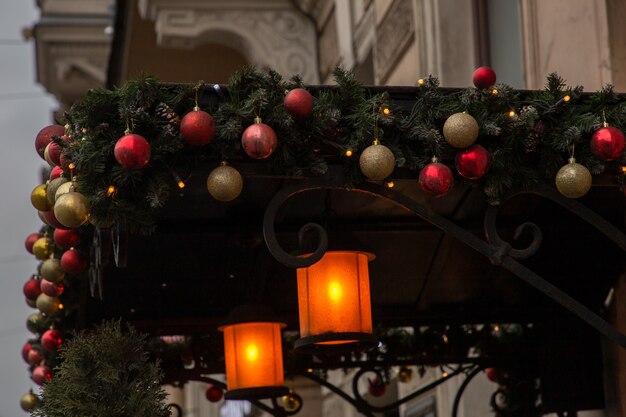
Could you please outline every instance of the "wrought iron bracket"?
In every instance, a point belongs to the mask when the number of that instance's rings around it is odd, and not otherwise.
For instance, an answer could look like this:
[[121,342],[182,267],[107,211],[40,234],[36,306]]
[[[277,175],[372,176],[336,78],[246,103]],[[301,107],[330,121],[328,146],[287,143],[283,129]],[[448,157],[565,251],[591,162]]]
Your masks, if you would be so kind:
[[[540,247],[542,240],[541,229],[534,223],[525,223],[518,227],[514,237],[518,238],[526,229],[532,233],[532,241],[526,248],[516,249],[502,239],[497,232],[496,222],[498,213],[502,205],[491,207],[486,211],[484,223],[487,240],[483,240],[450,220],[423,206],[402,193],[375,183],[366,182],[352,188],[345,188],[342,178],[314,182],[296,183],[283,188],[272,198],[265,213],[263,225],[264,236],[268,249],[277,260],[287,266],[297,268],[309,266],[321,259],[327,248],[327,234],[320,225],[309,223],[300,230],[300,238],[304,230],[315,230],[319,237],[318,246],[312,255],[305,258],[288,254],[277,241],[274,224],[278,210],[289,198],[304,192],[323,189],[333,189],[358,192],[385,199],[411,212],[485,256],[494,264],[502,267],[532,286],[574,314],[621,347],[626,349],[626,336],[594,312],[519,262],[533,255]],[[626,236],[615,227],[587,207],[574,200],[564,198],[550,187],[544,185],[514,193],[510,198],[523,194],[535,194],[553,201],[570,211],[593,226],[626,252]]]

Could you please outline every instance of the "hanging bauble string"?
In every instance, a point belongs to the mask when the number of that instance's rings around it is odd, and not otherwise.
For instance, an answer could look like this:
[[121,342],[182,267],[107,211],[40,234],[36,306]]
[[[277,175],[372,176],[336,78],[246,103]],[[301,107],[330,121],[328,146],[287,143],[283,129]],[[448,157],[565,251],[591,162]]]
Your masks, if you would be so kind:
[[491,68],[487,66],[483,66],[478,68],[474,71],[472,79],[474,84],[477,88],[482,90],[487,89],[495,85],[496,81],[496,75],[495,71]]
[[432,196],[441,196],[447,193],[452,186],[454,182],[452,171],[444,164],[437,162],[437,158],[433,158],[431,163],[427,165],[420,171],[419,180],[419,185],[424,192]]
[[52,240],[46,237],[41,237],[34,242],[33,247],[33,253],[38,260],[44,260],[48,259],[53,252],[54,246]]
[[296,119],[303,119],[307,117],[312,113],[314,97],[306,90],[301,88],[294,88],[285,95],[284,102],[285,109]]
[[236,169],[231,166],[227,165],[226,161],[223,161],[220,166],[212,170],[207,179],[207,188],[212,197],[219,201],[227,202],[233,200],[239,196],[243,187],[243,179],[240,173]]
[[54,210],[55,217],[63,225],[70,228],[76,228],[81,226],[87,222],[90,215],[91,207],[88,199],[80,193],[75,191],[71,191],[58,197],[55,203]]
[[31,203],[37,210],[42,211],[47,211],[52,208],[52,204],[48,201],[47,194],[47,184],[42,184],[37,186],[32,190],[31,195]]
[[490,154],[483,146],[476,144],[457,152],[455,159],[455,166],[460,175],[469,179],[477,179],[485,175],[489,168],[490,164]]
[[64,278],[64,272],[61,266],[59,259],[53,258],[49,258],[44,261],[41,266],[40,271],[41,276],[48,281],[53,282],[61,282]]
[[571,157],[568,164],[564,165],[557,173],[555,182],[558,190],[561,194],[568,198],[578,198],[583,196],[590,190],[592,183],[592,176],[589,170],[583,165],[576,163],[575,158]]
[[395,168],[395,157],[392,151],[375,139],[373,143],[362,152],[359,159],[359,165],[362,172],[368,179],[375,181],[381,181],[390,176]]
[[44,332],[41,338],[41,343],[44,349],[51,352],[59,350],[63,344],[64,339],[63,337],[63,333],[58,330],[52,329]]
[[475,142],[478,137],[479,131],[479,127],[477,121],[472,116],[465,112],[452,114],[445,122],[443,128],[443,135],[448,144],[456,148],[465,148],[470,146]]
[[31,233],[26,237],[25,242],[25,247],[28,252],[32,254],[33,254],[33,247],[34,243],[42,236],[38,233]]
[[255,119],[255,123],[249,126],[243,133],[241,143],[246,154],[252,158],[257,159],[264,159],[269,157],[275,150],[277,146],[277,139],[276,134],[272,128],[266,124],[262,123],[261,118],[257,117]]
[[209,113],[202,111],[197,105],[193,110],[184,116],[180,124],[180,133],[184,140],[189,144],[197,147],[207,145],[214,139],[216,132],[216,125],[213,117]]
[[624,134],[620,130],[605,123],[603,127],[596,131],[591,138],[590,145],[592,151],[601,161],[613,161],[622,157],[624,152],[625,144]]
[[65,133],[65,127],[58,125],[50,125],[40,130],[37,135],[35,141],[35,147],[37,152],[39,156],[43,159],[46,146],[51,142],[53,136],[57,136],[62,137]]
[[208,401],[214,403],[220,401],[223,397],[223,389],[214,385],[208,385],[205,391],[205,396]]
[[68,248],[73,246],[77,244],[79,240],[79,236],[80,236],[78,231],[74,229],[69,229],[65,230],[61,229],[56,229],[53,235],[53,239],[57,247],[64,248]]
[[45,294],[41,294],[37,297],[36,304],[36,308],[41,312],[49,316],[55,314],[59,311],[60,301],[58,297],[51,297]]
[[63,253],[61,257],[61,266],[64,271],[71,274],[79,274],[85,271],[88,265],[88,260],[83,253],[76,249],[72,248]]
[[28,412],[32,412],[40,406],[40,399],[32,392],[23,395],[20,400],[20,405],[23,411]]
[[126,169],[136,169],[144,167],[149,162],[151,154],[151,147],[148,141],[143,136],[136,134],[127,133],[118,140],[114,148],[114,154],[116,161]]

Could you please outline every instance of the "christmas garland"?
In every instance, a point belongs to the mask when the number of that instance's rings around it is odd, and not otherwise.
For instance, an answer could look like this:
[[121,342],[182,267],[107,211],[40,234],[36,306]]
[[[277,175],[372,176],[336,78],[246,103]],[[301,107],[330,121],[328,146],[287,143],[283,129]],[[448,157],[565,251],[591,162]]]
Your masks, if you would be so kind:
[[[369,179],[377,181],[393,178],[394,170],[410,170],[428,195],[444,195],[456,180],[481,187],[490,203],[496,203],[513,189],[537,183],[557,181],[560,192],[569,197],[582,197],[591,186],[591,176],[624,162],[624,139],[620,129],[625,128],[626,101],[608,85],[596,94],[584,94],[581,87],[568,88],[557,74],[550,74],[544,91],[521,92],[501,84],[494,85],[488,77],[475,79],[476,87],[459,90],[440,89],[436,78],[420,79],[414,90],[414,106],[409,112],[393,101],[385,92],[377,93],[360,85],[349,71],[335,70],[337,87],[310,87],[308,93],[297,76],[287,81],[274,71],[246,67],[233,76],[228,87],[214,86],[212,93],[219,99],[206,103],[207,86],[161,84],[149,76],[135,80],[116,90],[94,89],[65,114],[66,130],[42,131],[36,141],[39,153],[62,168],[65,181],[74,178],[75,199],[62,205],[75,210],[69,214],[56,205],[53,211],[71,223],[83,223],[91,213],[91,223],[100,228],[116,223],[130,231],[151,232],[158,209],[165,204],[172,189],[186,185],[179,172],[192,172],[199,167],[223,165],[214,171],[208,182],[209,192],[218,200],[229,201],[237,197],[244,182],[240,173],[225,161],[262,160],[258,166],[269,174],[319,176],[327,172],[329,164],[343,164],[348,185]],[[87,198],[78,202],[85,210],[75,213],[78,194]],[[206,112],[197,106],[204,103]]]

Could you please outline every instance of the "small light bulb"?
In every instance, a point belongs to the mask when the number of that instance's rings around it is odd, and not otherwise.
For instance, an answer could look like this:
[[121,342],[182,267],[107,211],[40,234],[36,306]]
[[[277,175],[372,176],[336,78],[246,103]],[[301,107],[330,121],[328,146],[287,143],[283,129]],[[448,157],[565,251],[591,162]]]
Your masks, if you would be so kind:
[[383,115],[387,116],[388,115],[391,113],[391,110],[387,107],[383,108],[382,111]]
[[185,188],[186,184],[181,180],[177,182],[178,187],[181,189]]
[[425,82],[424,79],[420,78],[419,80],[418,78],[417,84],[420,86],[422,86],[424,83]]
[[569,102],[571,100],[571,96],[569,95],[565,95],[563,98],[564,102]]
[[623,174],[626,174],[626,166],[622,166],[621,169]]
[[500,327],[499,325],[495,325],[494,324],[493,329],[495,332],[499,332],[500,331]]
[[442,374],[442,375],[444,378],[448,377],[448,372],[445,372],[445,370]]
[[349,150],[346,150],[345,154],[347,157],[351,157],[353,153],[352,150],[348,149]]
[[68,166],[69,169],[71,170],[75,169],[75,165],[74,163],[70,163]]
[[499,93],[497,89],[493,88],[495,89],[492,89],[491,94],[494,95],[498,95],[498,93]]
[[113,196],[116,192],[116,187],[113,185],[109,185],[107,189],[107,196],[109,197]]
[[307,371],[308,373],[312,373],[313,371],[313,369],[312,368],[308,368]]
[[64,305],[63,304],[59,304],[58,307],[59,310],[63,310],[64,309]]
[[516,116],[516,112],[514,110],[510,110],[508,113],[508,115],[511,119],[512,118]]
[[387,187],[389,188],[393,188],[395,185],[393,181],[388,181],[386,184]]

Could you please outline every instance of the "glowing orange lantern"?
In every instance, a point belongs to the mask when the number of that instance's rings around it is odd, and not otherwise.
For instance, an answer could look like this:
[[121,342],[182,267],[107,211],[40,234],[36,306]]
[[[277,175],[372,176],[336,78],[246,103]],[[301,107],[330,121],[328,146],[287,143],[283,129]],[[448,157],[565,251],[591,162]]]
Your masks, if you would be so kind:
[[301,339],[295,341],[295,348],[302,351],[313,351],[331,347],[349,350],[374,346],[376,341],[372,333],[372,324],[369,281],[368,262],[374,259],[374,254],[356,251],[329,251],[316,263],[309,267],[297,269],[298,297]]
[[286,325],[278,321],[271,310],[264,306],[252,305],[238,307],[231,312],[226,323],[219,328],[224,334],[224,343],[227,385],[226,399],[256,399],[277,397],[287,395],[289,391],[288,387],[283,386],[284,380],[281,329]]

